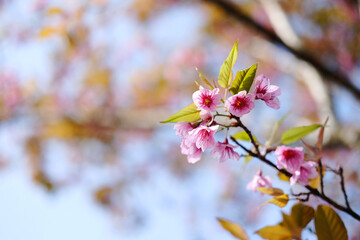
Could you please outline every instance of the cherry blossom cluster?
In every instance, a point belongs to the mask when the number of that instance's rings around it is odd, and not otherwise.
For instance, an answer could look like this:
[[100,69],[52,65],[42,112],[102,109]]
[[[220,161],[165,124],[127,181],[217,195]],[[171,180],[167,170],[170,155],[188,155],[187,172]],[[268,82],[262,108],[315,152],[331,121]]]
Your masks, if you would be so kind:
[[195,163],[201,159],[202,152],[212,148],[211,155],[219,160],[221,163],[228,159],[239,160],[241,156],[233,150],[238,146],[236,146],[229,144],[227,139],[223,142],[216,142],[214,138],[215,133],[219,130],[219,126],[214,119],[217,108],[226,106],[225,107],[230,114],[237,117],[241,117],[250,112],[255,106],[254,101],[259,99],[264,101],[269,107],[276,109],[280,109],[280,103],[277,97],[280,95],[281,91],[279,87],[274,85],[270,85],[270,79],[263,75],[259,75],[255,80],[255,87],[253,93],[248,93],[244,90],[226,99],[225,104],[222,105],[220,92],[220,88],[206,89],[200,86],[198,91],[194,92],[192,97],[194,103],[200,111],[201,122],[190,123],[186,122],[179,122],[175,124],[176,135],[182,137],[181,148],[181,152],[187,156],[189,163]]
[[[201,121],[191,122],[177,122],[174,127],[176,134],[182,138],[181,145],[181,153],[187,155],[188,163],[196,163],[201,159],[202,153],[206,150],[211,150],[210,155],[221,162],[223,162],[229,159],[239,160],[242,156],[234,150],[238,147],[229,143],[227,138],[222,142],[215,140],[214,136],[216,132],[220,130],[221,125],[216,122],[215,117],[219,116],[217,110],[224,107],[229,114],[224,116],[240,118],[250,112],[255,106],[255,100],[261,100],[272,109],[280,109],[280,102],[278,97],[281,93],[280,87],[270,84],[270,79],[263,74],[255,78],[254,87],[252,93],[243,90],[227,98],[226,100],[221,97],[219,88],[206,89],[199,85],[199,90],[193,93],[192,98],[195,105],[200,112]],[[284,169],[293,175],[290,179],[291,186],[297,182],[304,185],[308,185],[308,180],[317,176],[316,163],[309,161],[304,161],[304,153],[301,147],[292,148],[287,146],[278,146],[275,152],[277,159],[276,165],[278,169]],[[247,189],[256,191],[258,187],[271,187],[271,179],[267,176],[263,176],[260,169],[247,186]]]
[[304,153],[302,147],[297,147],[293,148],[286,146],[278,146],[275,152],[277,156],[277,161],[276,163],[278,168],[286,170],[293,175],[290,179],[291,186],[297,182],[307,186],[309,178],[310,180],[318,176],[318,173],[316,169],[316,163],[311,161],[304,161]]

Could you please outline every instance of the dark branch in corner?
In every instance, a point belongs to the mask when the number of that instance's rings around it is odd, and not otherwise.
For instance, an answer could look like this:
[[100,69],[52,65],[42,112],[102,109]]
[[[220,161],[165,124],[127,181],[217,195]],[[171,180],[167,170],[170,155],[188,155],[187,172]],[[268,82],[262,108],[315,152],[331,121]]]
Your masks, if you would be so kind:
[[302,50],[298,50],[293,48],[289,46],[278,36],[272,31],[266,28],[260,24],[256,22],[250,17],[240,10],[237,5],[225,0],[201,0],[203,1],[212,3],[228,13],[230,15],[247,26],[255,30],[261,34],[271,42],[279,45],[285,48],[290,52],[296,56],[296,57],[305,61],[312,65],[315,68],[329,81],[338,85],[346,89],[360,102],[360,90],[353,84],[348,76],[343,72],[339,70],[334,70],[326,66],[312,55]]

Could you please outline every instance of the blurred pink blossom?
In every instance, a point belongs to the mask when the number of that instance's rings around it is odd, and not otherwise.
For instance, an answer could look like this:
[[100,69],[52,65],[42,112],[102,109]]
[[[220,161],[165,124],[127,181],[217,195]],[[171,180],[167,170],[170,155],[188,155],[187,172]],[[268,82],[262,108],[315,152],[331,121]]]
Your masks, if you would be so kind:
[[264,75],[259,75],[255,80],[255,88],[254,92],[255,96],[255,99],[260,99],[264,101],[266,105],[270,107],[275,109],[279,109],[280,107],[280,102],[278,98],[276,97],[281,94],[281,90],[278,86],[272,85],[270,85],[270,79]]
[[186,122],[177,122],[174,126],[175,131],[176,129],[176,134],[177,136],[186,137],[188,135],[189,131],[193,130],[194,129],[190,123]]
[[247,189],[250,190],[257,191],[257,188],[262,187],[272,187],[272,185],[270,177],[268,176],[263,177],[261,171],[258,171],[251,181],[247,186]]
[[297,147],[293,148],[285,146],[280,146],[276,149],[275,153],[277,156],[277,161],[276,163],[278,168],[280,169],[284,168],[289,172],[293,174],[300,169],[301,164],[303,163],[304,157],[303,148],[301,147]]
[[20,104],[23,98],[18,80],[16,76],[11,72],[5,71],[7,72],[4,72],[0,73],[0,103],[2,103],[5,108],[6,109],[11,111],[15,109],[14,108]]
[[254,107],[254,95],[252,94],[246,94],[246,91],[244,90],[233,96],[228,98],[225,103],[225,106],[231,114],[237,116],[237,117],[241,117],[246,114],[250,112]]
[[296,184],[294,183],[298,182],[304,185],[308,185],[308,180],[311,179],[312,179],[318,176],[318,173],[316,169],[316,165],[318,165],[314,162],[309,161],[305,162],[300,166],[299,170],[296,171],[290,179],[290,181],[291,185]]
[[195,163],[201,159],[201,155],[202,153],[201,148],[196,147],[196,141],[190,136],[189,132],[193,130],[194,129],[192,125],[190,123],[186,122],[179,122],[175,124],[174,128],[176,131],[176,135],[182,137],[182,141],[180,146],[182,154],[187,155],[188,162],[191,163]]
[[226,141],[222,143],[221,142],[217,142],[214,148],[211,153],[213,157],[219,159],[220,162],[223,162],[229,159],[238,160],[240,159],[240,155],[236,152],[233,149],[237,147],[228,143],[226,139]]

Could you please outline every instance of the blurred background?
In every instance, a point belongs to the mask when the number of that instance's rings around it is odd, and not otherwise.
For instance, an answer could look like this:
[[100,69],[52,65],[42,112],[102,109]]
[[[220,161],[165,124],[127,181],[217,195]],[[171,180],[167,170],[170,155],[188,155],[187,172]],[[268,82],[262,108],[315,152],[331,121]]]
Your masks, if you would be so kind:
[[[323,158],[326,164],[335,168],[343,166],[351,204],[355,210],[360,211],[359,147],[360,131],[360,39],[359,2],[355,0],[259,0],[255,1],[195,0],[0,0],[0,239],[50,239],[127,239],[148,240],[159,239],[188,240],[234,239],[217,222],[216,217],[221,217],[241,224],[252,239],[261,239],[252,233],[267,225],[276,225],[282,218],[279,208],[273,205],[259,206],[270,198],[246,190],[246,185],[261,166],[257,160],[219,163],[205,154],[200,162],[191,165],[180,151],[180,138],[176,137],[172,124],[158,123],[192,102],[191,94],[198,89],[194,82],[199,80],[196,67],[210,80],[216,80],[220,68],[235,41],[239,40],[239,55],[234,71],[242,70],[258,62],[258,74],[267,74],[273,83],[282,88],[281,110],[274,110],[261,103],[243,120],[264,144],[274,123],[290,111],[280,130],[313,123],[323,123],[328,116],[330,124],[326,129],[326,146]],[[343,201],[340,191],[331,192],[340,181],[330,173],[325,176],[327,193],[339,202]],[[341,214],[351,236],[360,240],[360,224],[348,216]],[[272,176],[273,186],[288,189],[288,184],[280,181],[273,170],[263,166],[264,175]],[[316,238],[310,231],[304,230],[304,236],[309,239]],[[317,135],[312,133],[306,140],[312,144]],[[314,206],[322,202],[311,198],[309,204]],[[282,211],[289,212],[291,204]]]

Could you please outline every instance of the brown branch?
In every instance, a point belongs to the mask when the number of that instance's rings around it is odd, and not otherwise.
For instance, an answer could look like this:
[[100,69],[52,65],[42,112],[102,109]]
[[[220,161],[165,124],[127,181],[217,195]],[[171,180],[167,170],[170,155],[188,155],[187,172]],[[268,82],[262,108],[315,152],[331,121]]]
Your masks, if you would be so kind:
[[340,166],[339,173],[341,180],[341,187],[345,200],[346,205],[349,209],[350,208],[350,204],[349,203],[347,194],[345,188],[344,178],[343,173],[343,168],[341,167]]
[[238,126],[239,126],[244,129],[244,130],[247,134],[249,137],[251,142],[255,148],[257,154],[261,156],[258,143],[256,142],[254,137],[253,136],[251,132],[241,121],[239,117],[232,115],[231,114],[231,118],[235,119],[237,122]]
[[[308,192],[309,196],[311,194],[320,198],[325,201],[331,205],[335,208],[344,212],[345,212],[357,220],[360,221],[360,215],[353,211],[349,205],[344,206],[340,204],[339,204],[327,196],[322,192],[320,192],[315,188],[310,187],[312,186],[306,185],[305,188],[310,191]],[[292,174],[287,171],[284,169],[280,169],[273,163],[264,156],[259,153],[256,153],[248,149],[247,149],[235,139],[232,137],[230,137],[232,141],[243,149],[250,155],[257,158],[261,161],[265,163],[282,173],[291,178]]]
[[321,160],[321,158],[318,163],[320,176],[320,183],[321,189],[321,193],[324,194],[324,190],[323,175],[323,166]]
[[345,73],[338,69],[333,69],[325,65],[320,61],[315,58],[314,56],[303,50],[298,50],[293,48],[288,45],[278,36],[272,31],[266,28],[247,15],[241,10],[239,9],[237,5],[225,0],[203,0],[201,1],[212,3],[214,4],[239,21],[243,23],[247,26],[257,31],[267,39],[274,44],[280,45],[296,56],[296,57],[305,61],[312,65],[315,68],[329,81],[342,87],[349,91],[350,93],[360,101],[360,89],[353,84],[350,79]]

